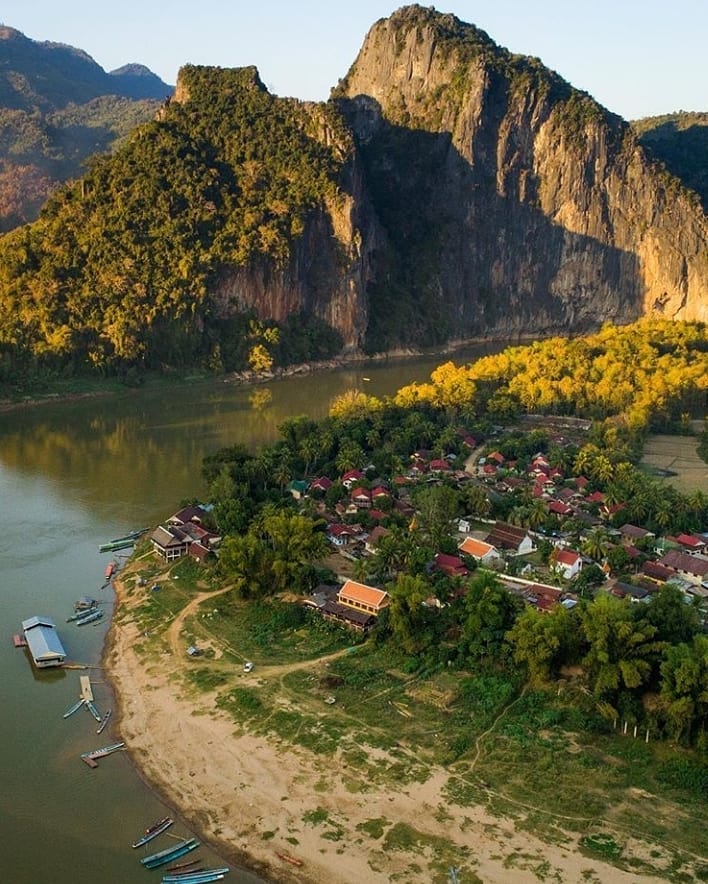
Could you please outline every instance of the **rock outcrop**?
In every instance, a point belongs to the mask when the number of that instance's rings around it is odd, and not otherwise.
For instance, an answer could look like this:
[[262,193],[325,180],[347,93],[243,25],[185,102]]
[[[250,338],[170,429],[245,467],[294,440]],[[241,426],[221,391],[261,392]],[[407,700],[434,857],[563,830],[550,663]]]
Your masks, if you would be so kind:
[[[514,56],[494,44],[486,34],[449,16],[415,6],[402,9],[371,27],[356,61],[334,94],[352,126],[365,163],[373,202],[395,248],[393,260],[422,315],[419,327],[427,338],[459,335],[586,330],[607,319],[622,324],[649,313],[677,319],[708,319],[708,263],[706,218],[695,195],[647,158],[628,125],[531,58]],[[391,304],[380,286],[373,294],[384,302],[381,316],[373,299],[369,308],[375,337],[391,340],[383,328]]]

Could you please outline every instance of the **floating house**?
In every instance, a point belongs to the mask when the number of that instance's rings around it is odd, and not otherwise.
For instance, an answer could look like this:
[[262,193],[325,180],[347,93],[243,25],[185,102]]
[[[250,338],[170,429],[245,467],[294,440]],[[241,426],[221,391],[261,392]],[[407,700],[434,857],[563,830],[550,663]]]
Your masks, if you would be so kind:
[[42,668],[61,666],[66,658],[66,653],[59,638],[54,622],[48,617],[35,616],[22,622],[22,629],[35,666]]

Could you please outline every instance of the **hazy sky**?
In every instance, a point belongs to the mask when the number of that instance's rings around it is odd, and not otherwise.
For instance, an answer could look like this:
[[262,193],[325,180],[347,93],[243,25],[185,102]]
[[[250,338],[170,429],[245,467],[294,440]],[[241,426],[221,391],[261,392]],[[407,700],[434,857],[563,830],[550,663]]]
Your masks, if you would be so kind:
[[[322,100],[352,64],[370,26],[405,3],[380,0],[315,1],[311,0],[158,0],[126,0],[108,3],[91,0],[5,0],[0,7],[0,21],[35,40],[62,42],[85,50],[104,69],[111,70],[131,61],[143,63],[167,82],[174,84],[179,66],[188,63],[234,67],[255,64],[271,93]],[[435,8],[481,27],[498,43],[517,53],[535,55],[577,87],[588,92],[609,109],[628,119],[680,110],[708,111],[708,0],[449,0]]]

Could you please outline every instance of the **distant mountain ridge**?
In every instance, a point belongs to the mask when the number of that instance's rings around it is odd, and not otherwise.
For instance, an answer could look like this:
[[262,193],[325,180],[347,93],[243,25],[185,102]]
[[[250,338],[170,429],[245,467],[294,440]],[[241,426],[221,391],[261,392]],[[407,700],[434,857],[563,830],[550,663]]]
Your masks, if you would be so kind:
[[12,27],[0,26],[0,232],[34,219],[50,194],[64,181],[82,174],[84,161],[93,153],[108,151],[135,126],[152,118],[161,104],[173,91],[144,65],[128,64],[108,74],[84,51],[63,44],[33,41]]
[[538,59],[513,55],[477,28],[434,10],[410,5],[373,24],[353,65],[325,104],[271,96],[253,68],[183,67],[173,96],[153,120],[138,127],[112,156],[93,161],[83,179],[58,191],[36,222],[0,238],[0,356],[69,370],[201,365],[233,371],[268,350],[280,363],[322,356],[335,348],[373,352],[441,345],[454,340],[582,333],[608,321],[622,325],[643,316],[708,321],[708,230],[699,197],[646,154],[630,125],[544,67]]

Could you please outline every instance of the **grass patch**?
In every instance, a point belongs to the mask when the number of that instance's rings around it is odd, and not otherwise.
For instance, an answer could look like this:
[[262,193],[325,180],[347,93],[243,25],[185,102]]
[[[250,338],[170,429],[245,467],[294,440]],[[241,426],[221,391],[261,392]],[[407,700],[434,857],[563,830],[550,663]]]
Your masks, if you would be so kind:
[[377,840],[383,837],[386,828],[391,825],[390,821],[383,817],[369,819],[357,825],[357,830],[365,833],[371,838]]
[[622,854],[622,848],[611,834],[605,833],[597,833],[585,836],[579,840],[582,848],[590,854],[613,860],[619,859]]

